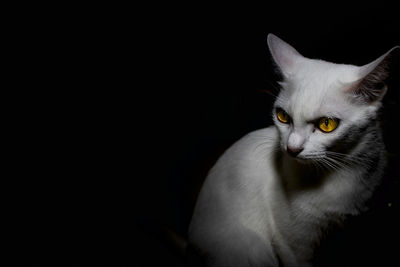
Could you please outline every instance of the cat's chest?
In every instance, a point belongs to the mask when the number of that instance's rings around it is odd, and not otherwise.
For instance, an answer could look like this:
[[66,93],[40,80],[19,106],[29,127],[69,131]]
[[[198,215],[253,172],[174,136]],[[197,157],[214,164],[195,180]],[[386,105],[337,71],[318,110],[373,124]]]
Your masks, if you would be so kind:
[[322,172],[310,166],[306,166],[299,164],[294,161],[288,160],[282,163],[278,170],[280,174],[282,190],[293,212],[297,212],[308,216],[323,217],[325,213],[352,213],[349,209],[353,209],[353,203],[357,197],[358,193],[362,191],[362,186],[359,181],[363,175],[363,171],[357,168],[349,169],[343,169],[327,172]]
[[307,261],[312,257],[314,245],[318,243],[324,231],[335,222],[339,223],[343,219],[342,214],[351,213],[354,209],[353,200],[350,196],[350,193],[347,195],[340,191],[335,192],[335,186],[333,182],[331,185],[326,185],[319,188],[309,188],[299,191],[287,193],[285,196],[287,203],[287,209],[283,210],[273,209],[276,211],[275,218],[280,223],[276,225],[276,235],[283,239],[283,243],[288,245],[296,258]]

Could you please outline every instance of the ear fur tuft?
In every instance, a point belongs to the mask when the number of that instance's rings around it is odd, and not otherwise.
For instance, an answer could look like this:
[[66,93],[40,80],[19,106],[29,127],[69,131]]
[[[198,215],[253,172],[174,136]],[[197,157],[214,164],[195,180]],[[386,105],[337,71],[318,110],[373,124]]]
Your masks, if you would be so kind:
[[385,81],[389,75],[389,64],[392,52],[400,47],[396,46],[390,50],[385,54],[376,60],[364,66],[360,67],[360,76],[362,77],[351,86],[349,91],[352,93],[356,101],[365,103],[371,103],[382,100],[386,92],[387,88]]

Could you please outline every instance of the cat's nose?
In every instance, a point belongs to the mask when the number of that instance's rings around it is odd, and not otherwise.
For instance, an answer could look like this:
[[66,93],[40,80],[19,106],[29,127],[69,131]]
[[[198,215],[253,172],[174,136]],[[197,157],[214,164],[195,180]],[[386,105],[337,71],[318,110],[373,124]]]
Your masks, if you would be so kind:
[[292,156],[292,157],[296,157],[301,151],[303,151],[304,148],[302,147],[293,147],[287,146],[287,150],[288,154]]

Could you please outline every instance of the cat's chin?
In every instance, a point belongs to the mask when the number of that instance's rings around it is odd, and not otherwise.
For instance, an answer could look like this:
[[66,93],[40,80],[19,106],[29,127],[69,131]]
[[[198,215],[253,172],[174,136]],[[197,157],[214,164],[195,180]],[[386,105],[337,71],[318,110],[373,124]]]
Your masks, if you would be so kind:
[[299,155],[295,157],[293,157],[287,154],[287,156],[297,163],[303,164],[306,165],[312,164],[312,158],[307,157],[305,156]]
[[287,151],[283,150],[280,151],[288,160],[293,161],[297,163],[304,164],[310,164],[312,163],[312,159],[306,156],[300,154],[294,157],[295,156],[290,155]]
[[304,157],[296,156],[298,157],[291,157],[297,162],[303,164],[309,164],[311,163],[311,159]]

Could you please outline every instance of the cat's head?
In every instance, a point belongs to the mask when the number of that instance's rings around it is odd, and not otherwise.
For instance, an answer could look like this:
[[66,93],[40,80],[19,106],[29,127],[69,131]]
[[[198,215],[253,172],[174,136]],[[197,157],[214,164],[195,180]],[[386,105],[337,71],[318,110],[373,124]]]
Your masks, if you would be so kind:
[[267,40],[270,51],[274,60],[283,76],[283,80],[280,84],[282,88],[274,104],[273,117],[280,134],[280,143],[282,150],[299,159],[307,160],[325,155],[336,143],[353,144],[362,132],[371,123],[376,120],[377,112],[381,105],[381,101],[387,91],[384,81],[388,74],[386,66],[387,59],[394,50],[400,47],[395,47],[374,61],[363,66],[330,63],[322,60],[310,59],[303,56],[291,46],[273,34],[269,34]]

